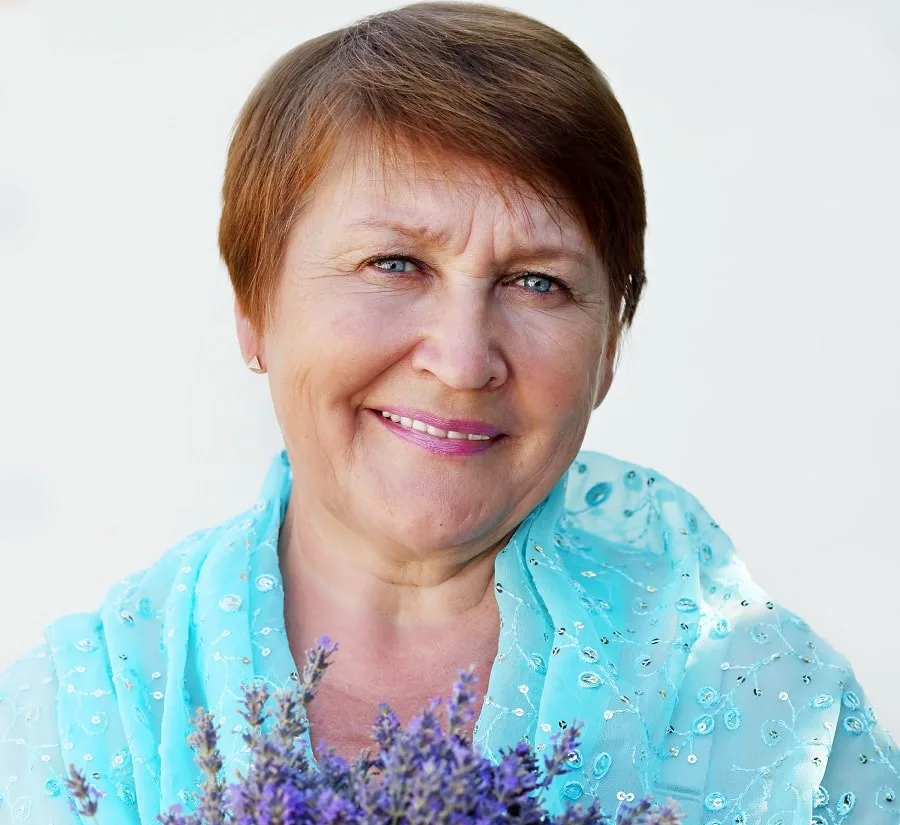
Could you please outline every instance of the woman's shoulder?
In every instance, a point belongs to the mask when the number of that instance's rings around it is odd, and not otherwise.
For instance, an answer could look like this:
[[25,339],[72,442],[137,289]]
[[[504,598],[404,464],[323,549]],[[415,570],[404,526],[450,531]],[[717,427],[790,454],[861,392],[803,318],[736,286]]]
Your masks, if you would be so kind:
[[603,542],[609,550],[618,549],[632,557],[637,553],[646,553],[649,559],[668,559],[669,563],[690,565],[696,560],[698,572],[706,576],[725,572],[747,584],[749,578],[729,536],[694,494],[656,468],[639,464],[598,451],[582,450],[565,475],[564,520],[567,531]]
[[[566,477],[567,495],[567,504],[589,504],[593,506],[617,499],[635,501],[651,499],[659,505],[676,504],[686,511],[694,509],[706,512],[699,500],[693,493],[655,466],[641,464],[604,452],[592,450],[581,450],[570,467]],[[692,530],[692,525],[688,524],[682,525]]]
[[[812,822],[838,823],[852,811],[868,823],[900,822],[900,758],[892,734],[883,726],[849,658],[796,612],[775,599],[751,577],[729,536],[694,494],[658,471],[601,453],[584,451],[567,474],[565,508],[556,525],[559,564],[578,585],[579,594],[604,608],[595,614],[598,624],[606,626],[618,607],[625,617],[619,635],[639,649],[632,666],[646,679],[667,626],[676,630],[684,654],[678,674],[668,678],[678,693],[663,739],[664,775],[674,784],[690,782],[705,747],[715,768],[709,774],[704,803],[716,804],[715,789],[730,788],[737,798],[744,793],[736,766],[743,766],[747,776],[767,778],[777,767],[783,776],[816,777]],[[641,649],[639,621],[645,614],[654,639]]]
[[[67,613],[58,617],[43,629],[43,641],[19,659],[10,663],[0,662],[1,684],[5,693],[16,693],[13,683],[33,684],[58,677],[62,682],[70,665],[74,674],[81,673],[88,662],[114,661],[125,671],[130,660],[118,650],[120,640],[127,639],[128,648],[165,649],[166,626],[180,624],[195,626],[198,617],[192,614],[194,589],[204,586],[200,571],[208,571],[207,579],[214,581],[226,574],[245,578],[254,556],[261,550],[276,552],[278,531],[290,484],[290,471],[285,452],[281,450],[271,462],[259,496],[253,503],[213,525],[191,532],[164,549],[154,562],[110,583],[103,598],[94,610]],[[256,582],[259,589],[275,587],[270,575],[264,583]],[[41,697],[50,701],[54,690],[48,687]]]
[[237,565],[244,550],[243,560],[250,548],[246,535],[249,526],[254,526],[252,516],[259,503],[214,525],[191,532],[165,549],[153,563],[111,583],[97,608],[89,612],[75,612],[59,616],[44,629],[47,649],[55,661],[68,660],[70,652],[76,655],[97,654],[102,658],[116,655],[116,639],[127,633],[130,648],[138,638],[145,637],[145,647],[161,647],[165,644],[160,638],[176,596],[185,593],[184,604],[191,605],[190,592],[195,586],[200,572],[210,559],[231,558]]
[[[152,563],[110,583],[101,602],[94,611],[69,613],[56,618],[44,631],[48,642],[55,650],[63,637],[71,637],[77,650],[87,653],[101,646],[107,639],[110,627],[139,628],[153,624],[147,620],[164,621],[166,606],[173,594],[186,591],[210,556],[247,548],[244,535],[252,521],[253,510],[260,510],[258,501],[253,507],[244,509],[216,524],[193,531],[164,549]],[[236,547],[243,538],[244,547]]]
[[[193,592],[200,569],[228,557],[239,568],[249,548],[247,537],[252,507],[208,528],[195,531],[170,546],[150,565],[112,583],[96,610],[66,613],[45,626],[42,641],[20,657],[0,667],[0,824],[31,819],[63,823],[79,821],[69,806],[65,785],[66,767],[70,762],[89,772],[95,767],[125,810],[134,808],[136,792],[131,760],[143,727],[154,742],[161,724],[161,701],[168,677],[167,628],[188,628],[199,618],[193,615]],[[145,775],[153,777],[155,754],[147,747]],[[123,697],[132,696],[128,718],[122,718]]]
[[[847,658],[793,610],[776,600],[753,578],[729,535],[694,494],[656,469],[602,453],[582,451],[568,473],[565,510],[560,520],[563,538],[592,551],[618,570],[641,569],[646,579],[650,570],[668,571],[663,578],[664,589],[683,597],[673,605],[685,620],[697,621],[697,633],[706,633],[712,640],[747,638],[755,652],[781,643],[785,651],[795,651],[802,662],[814,655],[834,671],[850,675],[852,669]],[[580,564],[584,559],[574,554],[563,554],[563,562]],[[657,601],[667,601],[659,596],[662,587],[650,586],[647,600],[652,593]]]
[[0,824],[28,821],[33,815],[37,820],[63,823],[76,821],[65,799],[64,774],[68,754],[63,750],[55,710],[59,686],[48,643],[41,643],[0,671]]
[[[53,729],[51,710],[58,700],[60,684],[66,689],[66,677],[82,673],[86,668],[86,663],[109,658],[109,628],[115,625],[133,627],[139,632],[142,626],[152,627],[154,620],[161,621],[168,596],[176,586],[178,574],[190,563],[202,563],[202,559],[215,544],[215,538],[235,520],[230,519],[215,528],[193,532],[165,550],[154,563],[110,584],[102,601],[94,610],[68,612],[57,617],[42,629],[42,640],[16,659],[0,664],[0,746],[36,742],[33,734],[34,724],[39,722],[45,733],[40,736],[40,741],[59,743],[59,733]],[[83,663],[72,661],[71,672],[66,670],[70,651],[83,659]]]

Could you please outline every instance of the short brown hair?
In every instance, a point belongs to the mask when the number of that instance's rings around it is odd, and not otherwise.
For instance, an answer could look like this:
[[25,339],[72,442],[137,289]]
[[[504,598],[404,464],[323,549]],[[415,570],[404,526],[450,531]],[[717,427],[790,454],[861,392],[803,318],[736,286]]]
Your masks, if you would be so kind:
[[289,231],[340,138],[358,134],[387,152],[398,145],[400,137],[420,148],[459,155],[497,171],[504,179],[525,181],[544,203],[555,202],[585,226],[609,276],[614,321],[619,332],[631,325],[646,278],[644,269],[645,195],[637,150],[627,120],[604,75],[579,47],[556,30],[520,13],[475,2],[419,2],[363,18],[354,24],[310,39],[283,55],[262,78],[240,112],[230,144],[225,173],[219,243],[239,303],[259,332],[265,327]]

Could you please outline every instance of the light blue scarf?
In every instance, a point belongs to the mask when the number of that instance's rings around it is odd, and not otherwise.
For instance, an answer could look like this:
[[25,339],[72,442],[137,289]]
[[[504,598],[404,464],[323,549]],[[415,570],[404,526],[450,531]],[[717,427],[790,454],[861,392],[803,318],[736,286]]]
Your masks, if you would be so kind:
[[[562,726],[583,720],[582,746],[569,757],[572,770],[551,787],[550,808],[559,811],[565,800],[597,795],[608,811],[645,793],[678,800],[690,824],[737,823],[775,825],[852,822],[876,825],[900,822],[900,760],[889,735],[879,724],[848,663],[800,619],[775,603],[753,583],[727,537],[694,497],[656,472],[599,453],[583,452],[550,494],[524,521],[495,561],[495,583],[502,624],[499,647],[475,735],[475,746],[492,758],[522,738],[544,750]],[[290,685],[297,674],[285,631],[277,539],[292,485],[285,452],[270,467],[260,498],[250,509],[224,524],[189,536],[148,569],[116,584],[98,613],[65,616],[47,628],[47,642],[0,675],[0,822],[80,823],[66,802],[64,765],[74,761],[104,793],[98,823],[149,823],[175,802],[191,807],[200,777],[186,741],[195,707],[203,705],[220,719],[226,777],[247,767],[238,712],[242,684],[263,677],[274,688]]]

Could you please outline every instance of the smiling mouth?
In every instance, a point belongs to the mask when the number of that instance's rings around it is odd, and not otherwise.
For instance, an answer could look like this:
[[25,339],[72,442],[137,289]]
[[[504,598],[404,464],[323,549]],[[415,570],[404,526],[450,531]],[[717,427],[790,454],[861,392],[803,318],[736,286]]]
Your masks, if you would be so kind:
[[426,423],[418,419],[399,415],[388,411],[377,411],[385,418],[406,428],[430,435],[434,437],[450,440],[471,441],[491,441],[494,437],[487,435],[472,433],[465,433],[454,430],[446,430]]

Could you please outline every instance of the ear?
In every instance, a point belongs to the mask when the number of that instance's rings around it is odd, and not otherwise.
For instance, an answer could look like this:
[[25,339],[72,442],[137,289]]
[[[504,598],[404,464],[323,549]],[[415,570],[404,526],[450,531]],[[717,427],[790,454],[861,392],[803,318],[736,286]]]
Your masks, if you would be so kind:
[[245,366],[256,356],[262,364],[265,364],[262,340],[256,331],[240,304],[239,300],[235,296],[234,305],[234,312],[237,336]]

